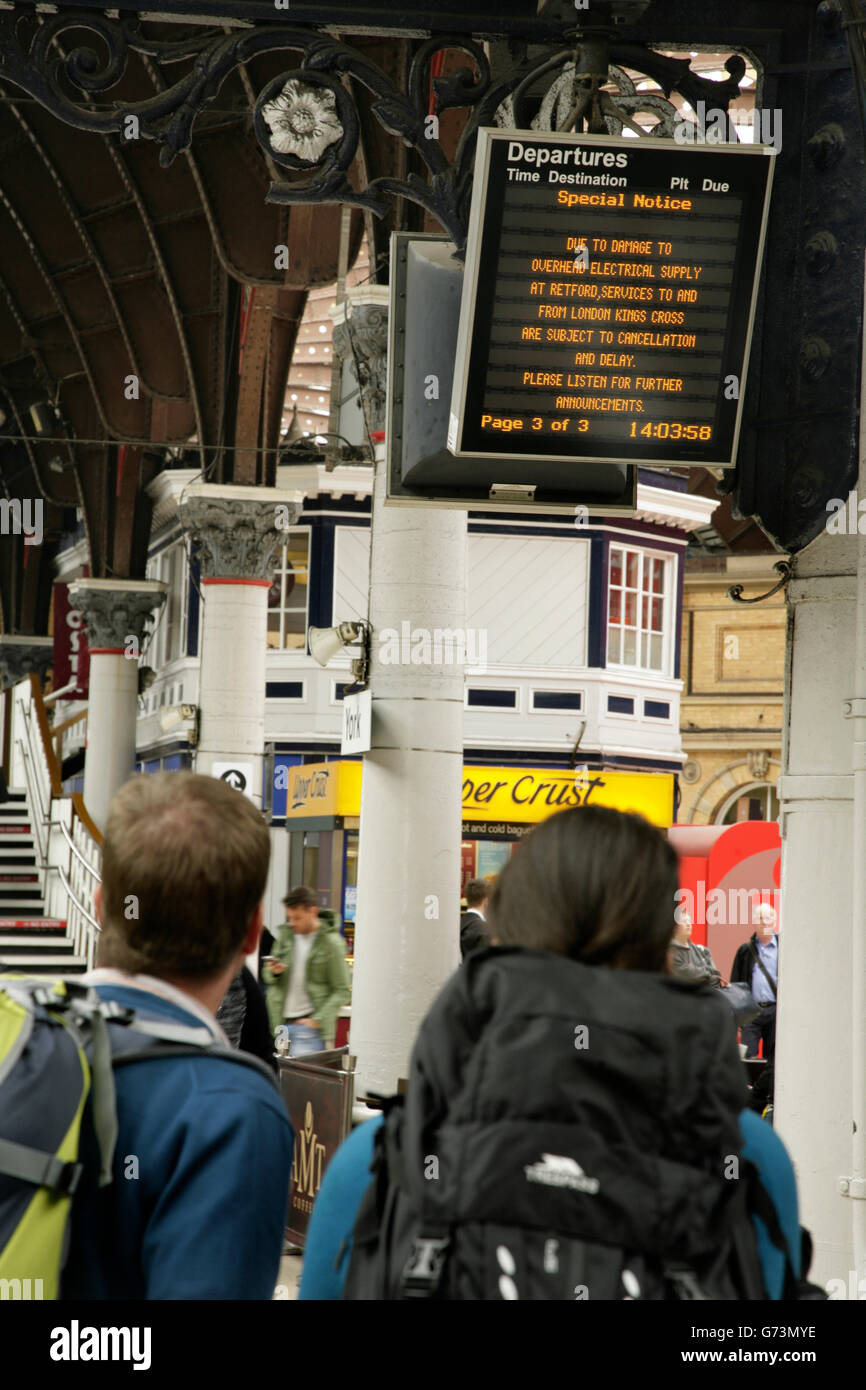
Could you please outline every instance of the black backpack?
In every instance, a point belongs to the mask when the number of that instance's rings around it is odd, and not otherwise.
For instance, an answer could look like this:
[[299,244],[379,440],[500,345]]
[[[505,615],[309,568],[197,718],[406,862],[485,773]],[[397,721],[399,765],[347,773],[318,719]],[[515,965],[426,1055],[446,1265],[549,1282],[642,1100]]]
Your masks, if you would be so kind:
[[[424,1022],[416,1045],[407,1095],[384,1102],[386,1117],[376,1136],[370,1183],[358,1211],[343,1298],[475,1300],[766,1299],[752,1213],[760,1214],[771,1240],[786,1252],[786,1296],[799,1297],[776,1210],[752,1166],[740,1158],[737,1113],[746,1090],[730,1031],[730,1016],[708,990],[653,976],[594,969],[539,952],[501,949],[476,955],[449,981]],[[735,1160],[736,1182],[701,1160],[702,1149]],[[572,1039],[582,1026],[590,1044],[581,1058]],[[716,1089],[714,1093],[689,1105],[695,1085]],[[673,1083],[684,1093],[663,1100]]]
[[742,1187],[728,1234],[714,1259],[697,1262],[696,1267],[634,1256],[612,1246],[514,1226],[482,1228],[469,1223],[449,1225],[423,1220],[392,1173],[401,1171],[400,1139],[404,1116],[404,1096],[382,1100],[387,1122],[376,1133],[371,1171],[373,1178],[359,1206],[352,1237],[352,1252],[342,1296],[348,1300],[384,1300],[426,1298],[443,1300],[560,1299],[657,1300],[767,1300],[753,1222],[755,1215],[761,1219],[773,1244],[785,1256],[784,1300],[827,1300],[825,1289],[807,1280],[812,1254],[811,1233],[801,1227],[801,1276],[796,1276],[777,1210],[754,1165],[741,1158]]

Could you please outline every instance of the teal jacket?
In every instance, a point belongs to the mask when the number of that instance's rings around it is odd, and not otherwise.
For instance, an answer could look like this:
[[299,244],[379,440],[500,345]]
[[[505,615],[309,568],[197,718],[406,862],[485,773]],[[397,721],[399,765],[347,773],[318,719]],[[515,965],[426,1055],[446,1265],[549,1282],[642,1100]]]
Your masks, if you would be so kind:
[[[305,974],[306,991],[313,1006],[311,1017],[318,1023],[326,1048],[334,1045],[337,1015],[340,1008],[350,1002],[350,980],[343,939],[340,933],[340,915],[331,910],[320,908],[318,914],[320,923],[307,958]],[[271,954],[288,967],[280,974],[275,976],[267,965],[263,966],[262,976],[267,988],[267,1002],[271,1026],[274,1031],[284,1022],[284,1008],[291,978],[295,933],[287,920],[273,931],[276,939]]]

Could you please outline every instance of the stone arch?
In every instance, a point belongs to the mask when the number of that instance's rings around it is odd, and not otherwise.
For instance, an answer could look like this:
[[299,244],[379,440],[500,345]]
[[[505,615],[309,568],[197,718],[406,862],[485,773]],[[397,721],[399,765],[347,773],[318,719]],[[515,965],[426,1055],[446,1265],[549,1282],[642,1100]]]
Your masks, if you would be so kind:
[[702,787],[700,794],[690,809],[688,823],[704,823],[704,820],[696,821],[697,816],[705,817],[708,824],[714,824],[717,811],[731,793],[742,787],[760,782],[773,784],[782,771],[781,757],[770,754],[765,778],[757,777],[750,767],[746,756],[739,757],[718,770]]

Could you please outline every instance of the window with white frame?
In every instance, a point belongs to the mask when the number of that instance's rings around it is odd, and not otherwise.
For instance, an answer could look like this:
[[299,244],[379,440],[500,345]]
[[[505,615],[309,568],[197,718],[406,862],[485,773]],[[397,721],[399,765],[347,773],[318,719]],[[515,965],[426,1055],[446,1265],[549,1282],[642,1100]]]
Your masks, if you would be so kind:
[[611,546],[609,564],[607,649],[607,664],[663,673],[665,667],[668,612],[668,575],[671,561],[656,554],[619,546]]
[[307,625],[310,528],[300,527],[290,529],[285,543],[276,553],[271,587],[268,594],[268,617],[267,644],[269,648],[305,650]]
[[188,605],[188,571],[186,549],[181,539],[149,559],[147,569],[147,578],[165,583],[167,587],[165,602],[155,615],[155,629],[146,653],[145,662],[156,671],[185,655],[185,647]]

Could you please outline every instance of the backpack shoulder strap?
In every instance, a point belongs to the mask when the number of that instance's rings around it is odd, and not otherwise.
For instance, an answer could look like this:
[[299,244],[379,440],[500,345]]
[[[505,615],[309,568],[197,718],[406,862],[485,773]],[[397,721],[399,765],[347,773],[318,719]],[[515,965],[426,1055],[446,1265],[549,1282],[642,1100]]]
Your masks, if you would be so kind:
[[[763,1223],[773,1245],[785,1256],[785,1267],[782,1299],[787,1301],[805,1299],[823,1299],[827,1297],[826,1292],[805,1279],[805,1274],[808,1270],[808,1262],[804,1262],[803,1271],[799,1277],[795,1274],[789,1245],[782,1228],[776,1206],[762,1181],[756,1165],[749,1160],[741,1159],[746,1171],[750,1209]],[[800,1228],[802,1242],[811,1252],[811,1238],[805,1228]]]
[[[213,1042],[209,1033],[209,1043],[205,1044],[164,1041],[159,1037],[153,1046],[120,1051],[112,1057],[112,1065],[115,1069],[133,1063],[148,1060],[157,1060],[175,1057],[205,1057],[225,1060],[252,1070],[268,1080],[271,1085],[279,1091],[279,1083],[268,1066],[260,1058]],[[156,1036],[143,1028],[138,1028],[139,1032],[148,1032],[148,1036]]]
[[759,967],[772,991],[775,1000],[777,997],[777,987],[762,960],[756,946],[750,940],[749,945],[755,964]]
[[[370,1171],[373,1180],[367,1185],[358,1207],[352,1231],[352,1248],[342,1294],[343,1300],[380,1300],[388,1298],[388,1259],[395,1207],[400,1189],[401,1157],[399,1143],[404,1111],[404,1096],[393,1096],[382,1101],[384,1120],[374,1136]],[[340,1268],[345,1255],[345,1241],[337,1255],[336,1268]]]

